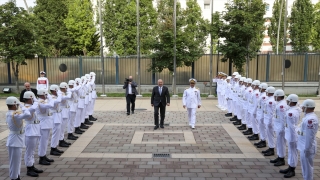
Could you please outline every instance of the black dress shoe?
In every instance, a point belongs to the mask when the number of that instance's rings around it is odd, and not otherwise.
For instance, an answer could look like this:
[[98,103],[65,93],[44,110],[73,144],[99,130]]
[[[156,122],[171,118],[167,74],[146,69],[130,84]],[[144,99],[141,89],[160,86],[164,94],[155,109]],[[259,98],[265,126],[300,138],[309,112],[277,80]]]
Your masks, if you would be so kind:
[[272,160],[270,160],[270,163],[277,163],[278,162],[280,158],[278,156],[276,159]]
[[132,111],[131,114],[134,114],[134,111]]
[[71,134],[74,138],[78,139],[78,136],[75,136],[72,132]]
[[241,123],[242,125],[241,120],[236,120],[238,121],[232,123],[235,125],[241,125]]
[[89,119],[85,119],[85,120],[84,124],[89,125],[93,125],[93,122],[90,122]]
[[127,114],[128,115],[130,115],[129,111]]
[[45,157],[44,155],[44,157],[40,157],[39,160],[39,164],[44,165],[51,165],[51,163],[46,160]]
[[95,121],[98,120],[91,115],[89,115],[89,120],[91,121]]
[[232,113],[228,113],[224,115],[227,117],[232,117]]
[[67,139],[72,140],[76,140],[78,139],[71,134],[73,133],[69,133]]
[[272,149],[265,153],[264,152],[264,156],[273,156],[274,154],[274,148],[272,148]]
[[65,143],[61,140],[59,142],[59,147],[69,147],[69,145]]
[[281,170],[280,169],[279,173],[286,174],[289,172],[290,168],[290,165],[287,169]]
[[264,151],[262,151],[263,154],[269,152],[271,149],[270,148]]
[[285,165],[285,162],[284,158],[279,158],[279,160],[273,165],[276,166],[281,166]]
[[242,133],[245,135],[252,135],[253,134],[252,129],[253,128],[250,128],[246,131]]
[[263,140],[260,141],[256,143],[253,144],[256,146],[257,146],[261,144],[262,142],[263,144]]
[[82,134],[83,132],[79,129],[81,128],[76,128],[75,131],[76,134]]
[[155,126],[154,129],[155,130],[159,128],[159,126]]
[[164,128],[164,126],[162,125],[160,125],[160,128]]
[[32,167],[34,171],[34,172],[39,173],[43,173],[43,170],[40,170],[34,167],[34,164]]
[[254,135],[250,137],[252,138],[248,138],[250,141],[259,140],[259,138],[258,134],[254,134]]
[[61,154],[65,152],[61,150],[60,150],[57,148],[55,148],[55,151],[61,153]]
[[45,154],[44,159],[49,162],[54,162],[54,160],[53,159],[49,159]]
[[36,177],[40,176],[37,174],[39,173],[36,173],[32,167],[27,167],[27,176]]
[[295,176],[295,167],[289,167],[289,171],[284,175],[284,178],[290,178],[294,176]]
[[70,147],[71,143],[67,142],[63,139],[62,141],[66,144],[68,144]]
[[50,155],[56,156],[60,156],[62,154],[60,153],[55,150],[57,148],[51,148]]
[[236,128],[239,130],[246,130],[246,125],[244,124],[241,126]]
[[257,148],[262,148],[266,147],[266,141],[261,142],[258,146],[257,144]]
[[88,129],[89,127],[85,125],[83,124],[85,123],[81,123],[80,128],[83,129]]

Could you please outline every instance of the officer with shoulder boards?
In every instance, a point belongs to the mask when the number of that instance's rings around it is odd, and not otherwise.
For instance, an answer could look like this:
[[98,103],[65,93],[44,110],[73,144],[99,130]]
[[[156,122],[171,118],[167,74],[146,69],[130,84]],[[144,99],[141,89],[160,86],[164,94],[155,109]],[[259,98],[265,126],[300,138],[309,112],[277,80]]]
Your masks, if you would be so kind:
[[195,128],[196,118],[196,109],[201,107],[200,89],[196,88],[195,89],[196,79],[191,79],[189,80],[190,86],[190,88],[185,89],[182,100],[183,100],[183,108],[187,108],[188,113],[189,125],[193,130]]

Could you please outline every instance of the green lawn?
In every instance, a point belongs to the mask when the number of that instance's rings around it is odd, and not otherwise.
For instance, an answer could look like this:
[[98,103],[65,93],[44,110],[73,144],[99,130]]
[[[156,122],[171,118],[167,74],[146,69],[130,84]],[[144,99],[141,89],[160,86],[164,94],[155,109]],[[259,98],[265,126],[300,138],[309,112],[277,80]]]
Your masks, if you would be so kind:
[[[125,93],[106,93],[107,97],[125,97]],[[142,96],[145,97],[151,97],[151,93],[142,93]],[[206,97],[209,95],[205,94],[201,94],[201,97]],[[183,96],[183,93],[178,93],[178,96],[181,97]],[[98,93],[96,94],[100,97],[102,93]]]
[[7,97],[11,96],[20,97],[20,94],[14,93],[0,93],[0,97]]

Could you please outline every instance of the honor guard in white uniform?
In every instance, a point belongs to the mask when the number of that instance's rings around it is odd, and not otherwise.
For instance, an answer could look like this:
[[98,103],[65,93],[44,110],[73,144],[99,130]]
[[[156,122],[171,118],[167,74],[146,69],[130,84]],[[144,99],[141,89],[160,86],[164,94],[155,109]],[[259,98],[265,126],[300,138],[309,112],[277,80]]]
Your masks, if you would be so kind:
[[221,110],[225,111],[226,109],[227,111],[227,104],[225,96],[226,96],[226,91],[227,81],[226,83],[227,74],[223,73],[222,74],[221,83],[221,87],[220,91],[222,100],[221,101],[222,105]]
[[284,100],[285,93],[283,90],[279,89],[277,90],[276,90],[274,94],[274,98],[276,102],[275,112],[273,118],[274,130],[276,134],[276,145],[277,153],[278,157],[274,160],[270,160],[270,163],[274,163],[274,166],[280,166],[285,165],[285,161],[284,158],[286,155],[286,148],[285,143],[286,145],[285,136],[285,123],[286,119],[285,115],[288,108],[287,104],[285,98]]
[[275,141],[274,129],[273,118],[275,110],[276,104],[274,97],[275,88],[273,87],[269,87],[266,89],[267,97],[266,104],[264,108],[264,123],[266,127],[266,133],[269,149],[266,150],[261,152],[265,155],[263,156],[270,156],[274,155]]
[[232,124],[237,125],[241,125],[242,121],[242,93],[245,87],[243,82],[246,78],[245,77],[241,77],[239,80],[239,88],[238,88],[236,97],[237,99],[236,104],[237,102],[236,106],[236,110],[237,118],[235,119],[230,119],[230,121],[237,121]]
[[226,80],[227,83],[226,88],[225,96],[227,104],[227,108],[228,112],[224,115],[227,117],[231,117],[232,115],[232,93],[233,93],[231,88],[232,88],[231,82],[230,82],[232,77],[230,76],[228,76]]
[[89,115],[89,120],[91,121],[95,121],[98,119],[94,117],[93,118],[93,114],[95,102],[97,96],[96,92],[95,79],[95,75],[97,75],[93,72],[90,72],[90,78],[91,76],[90,83],[92,90],[92,101],[90,110]]
[[196,118],[196,109],[201,107],[200,89],[196,88],[195,89],[196,79],[191,79],[189,80],[190,86],[191,87],[184,90],[182,101],[183,99],[183,108],[187,108],[188,114],[189,124],[193,130],[195,128]]
[[37,93],[39,97],[38,102],[39,108],[36,109],[36,113],[37,117],[40,122],[40,138],[38,150],[39,160],[39,164],[44,165],[50,165],[55,160],[47,158],[46,154],[50,132],[53,126],[53,118],[52,114],[50,110],[54,105],[54,101],[52,100],[52,96],[44,89],[39,89]]
[[61,84],[60,82],[60,90],[62,93],[60,106],[61,110],[61,128],[59,140],[59,146],[62,147],[70,147],[68,146],[72,144],[64,140],[64,136],[69,119],[69,113],[70,109],[69,100],[71,99],[72,93],[68,88],[68,84],[66,82],[62,82]]
[[244,136],[245,135],[249,135],[253,134],[252,128],[252,124],[249,112],[249,106],[250,102],[249,101],[251,100],[251,96],[253,92],[253,90],[251,86],[252,84],[252,79],[250,78],[245,79],[247,80],[247,87],[244,94],[245,100],[245,105],[244,103],[245,111],[245,117],[243,118],[247,119],[244,121],[246,121],[246,125],[248,129],[245,131],[243,131]]
[[295,176],[295,169],[298,163],[298,151],[297,149],[298,135],[296,131],[300,118],[301,109],[298,105],[298,96],[295,94],[291,94],[286,98],[289,107],[287,111],[286,112],[284,124],[285,130],[285,138],[287,142],[288,146],[288,163],[289,167],[288,168],[284,170],[280,170],[280,173],[283,173],[285,178],[289,178]]
[[44,89],[47,91],[48,91],[49,87],[49,82],[48,78],[45,77],[46,73],[43,71],[41,71],[40,74],[40,76],[37,80],[37,90]]
[[[8,136],[6,145],[8,149],[9,157],[9,173],[10,179],[15,180],[20,180],[21,159],[22,153],[22,148],[24,147],[25,143],[25,136],[23,128],[23,119],[26,119],[31,117],[31,115],[29,111],[22,105],[16,97],[9,97],[6,99],[6,103],[8,107],[8,111],[6,114],[6,122],[10,131],[9,135]],[[22,112],[15,111],[18,110],[19,106],[21,107],[22,111]]]
[[217,93],[218,105],[216,105],[217,107],[221,109],[222,107],[221,90],[221,86],[222,72],[218,72],[218,74],[212,81],[216,83],[216,89]]
[[[312,99],[308,99],[304,101],[302,105],[302,109],[305,115],[300,125],[297,129],[298,137],[298,148],[297,148],[300,152],[300,160],[303,178],[305,180],[314,180],[313,175],[313,167],[314,157],[317,151],[317,140],[316,136],[318,131],[319,125],[318,117],[317,116],[314,112],[315,107],[315,103]],[[292,171],[295,169],[291,166],[290,171]]]
[[54,100],[54,107],[50,109],[50,110],[53,115],[53,128],[51,142],[51,148],[50,155],[59,156],[64,152],[58,149],[57,148],[57,147],[59,143],[60,134],[61,130],[61,123],[62,121],[60,103],[61,103],[62,93],[59,89],[59,86],[54,84],[50,86],[50,90],[52,95],[52,99]]
[[74,140],[78,139],[78,136],[73,135],[75,128],[76,114],[78,103],[78,91],[80,88],[80,86],[76,86],[74,80],[69,80],[68,84],[69,86],[70,91],[72,92],[71,99],[68,100],[68,101],[70,108],[69,114],[68,129],[67,127],[68,135],[68,139],[70,140]]
[[246,128],[246,115],[247,107],[245,105],[246,103],[245,92],[247,88],[247,85],[248,79],[244,77],[241,77],[240,80],[242,80],[241,86],[238,93],[238,99],[239,107],[238,105],[239,111],[238,109],[239,113],[238,118],[240,120],[233,123],[235,125],[242,125],[236,128],[240,130],[245,130]]
[[43,170],[40,170],[34,167],[34,153],[36,149],[40,136],[41,136],[40,131],[40,122],[37,117],[36,112],[39,106],[38,101],[35,97],[34,93],[30,91],[28,91],[24,94],[23,98],[25,103],[24,107],[28,109],[31,115],[31,117],[25,119],[26,126],[25,127],[25,145],[26,147],[24,159],[26,167],[27,167],[27,175],[33,177],[38,177],[38,173],[43,173]]
[[239,82],[238,82],[241,77],[240,75],[237,75],[234,77],[232,89],[233,93],[232,103],[233,109],[233,113],[234,117],[229,119],[231,120],[232,121],[238,120],[237,119],[237,110],[238,112],[237,108],[238,94]]
[[252,83],[253,93],[252,91],[251,97],[249,101],[249,106],[248,110],[249,114],[249,117],[251,121],[252,127],[253,135],[248,137],[248,139],[252,141],[255,140],[259,140],[259,135],[260,131],[259,130],[259,122],[257,118],[256,117],[257,111],[257,107],[259,102],[260,94],[259,88],[260,82],[259,80],[254,80]]
[[258,143],[254,143],[255,146],[257,146],[257,148],[261,148],[266,147],[266,127],[264,123],[264,109],[267,97],[266,94],[266,90],[268,87],[269,86],[265,83],[261,83],[259,87],[260,89],[260,95],[257,107],[257,118],[259,125],[259,129],[261,142],[260,140]]
[[75,116],[76,116],[74,124],[75,132],[77,134],[81,134],[86,131],[80,129],[81,125],[81,116],[84,106],[84,96],[82,94],[83,90],[81,89],[83,88],[82,85],[81,80],[80,78],[76,78],[75,81],[74,88],[78,88],[78,90],[74,92],[75,94],[74,98],[76,99],[77,108]]
[[85,120],[84,124],[88,125],[92,125],[94,123],[90,121],[89,120],[89,116],[91,111],[92,103],[92,89],[91,84],[90,82],[91,78],[89,74],[86,74],[85,76],[86,80],[86,84],[87,92],[88,100],[87,105],[85,109]]
[[81,115],[81,126],[79,126],[83,129],[87,129],[90,127],[85,125],[91,125],[90,123],[94,124],[92,122],[88,122],[84,120],[86,119],[87,108],[89,101],[89,95],[88,91],[87,80],[85,76],[83,76],[81,77],[82,85],[82,95],[84,98],[84,108]]
[[231,100],[231,111],[230,109],[231,113],[227,115],[224,116],[228,117],[232,117],[232,114],[234,110],[233,103],[233,99],[232,101],[233,97],[233,93],[234,81],[235,76],[238,75],[236,72],[234,72],[231,77],[230,81],[231,91],[231,95],[230,93],[229,97]]
[[86,94],[87,90],[85,84],[85,77],[83,76],[80,81],[81,83],[79,84],[81,87],[79,91],[79,96],[78,109],[82,109],[78,111],[80,112],[79,113],[76,113],[76,118],[78,118],[78,114],[79,114],[79,130],[83,132],[85,132],[81,129],[88,129],[89,127],[84,124],[85,119],[84,115],[85,117],[86,99]]

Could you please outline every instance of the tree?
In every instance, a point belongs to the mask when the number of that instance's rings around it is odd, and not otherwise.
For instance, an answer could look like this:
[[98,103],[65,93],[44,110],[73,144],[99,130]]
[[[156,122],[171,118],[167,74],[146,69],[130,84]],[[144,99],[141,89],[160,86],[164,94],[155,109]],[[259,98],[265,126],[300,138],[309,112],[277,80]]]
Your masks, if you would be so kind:
[[292,46],[294,51],[299,52],[307,52],[309,51],[309,47],[311,40],[311,34],[312,28],[314,21],[313,6],[311,1],[309,0],[296,0],[293,4],[291,13],[290,24],[290,37]]
[[314,15],[315,17],[312,30],[312,42],[313,50],[316,51],[320,51],[320,2],[319,2],[315,5],[314,10]]
[[73,42],[73,38],[69,37],[67,29],[64,21],[67,16],[68,12],[68,8],[67,3],[69,1],[61,0],[36,0],[36,5],[34,8],[34,13],[36,17],[37,28],[35,28],[37,34],[40,38],[44,46],[45,50],[44,55],[57,57],[65,55],[67,56],[72,54],[71,48],[69,48]]
[[[103,16],[103,25],[105,41],[106,45],[109,49],[110,52],[115,53],[119,55],[133,55],[137,54],[137,38],[136,40],[137,31],[136,0],[106,0],[105,5]],[[154,40],[154,27],[156,23],[156,11],[153,6],[152,1],[148,0],[140,0],[139,6],[140,36],[140,41],[141,45],[140,50],[141,54],[150,54],[150,49],[147,43]]]
[[265,5],[262,0],[253,0],[249,1],[235,0],[231,2],[226,4],[226,12],[222,16],[224,23],[221,28],[220,37],[225,38],[224,42],[220,45],[219,50],[224,56],[221,60],[222,62],[231,61],[238,71],[239,72],[243,72],[243,66],[245,63],[247,58],[251,59],[251,58],[255,57],[257,49],[260,49],[263,39],[264,24],[265,20],[263,17],[265,13]]
[[[268,35],[270,38],[271,45],[274,52],[277,52],[277,42],[278,30],[279,20],[281,8],[281,1],[284,1],[283,4],[281,15],[281,18],[280,27],[278,52],[283,52],[283,47],[284,40],[283,35],[284,37],[283,31],[284,33],[284,27],[285,5],[285,0],[276,0],[274,3],[272,12],[272,16],[270,19],[270,25],[268,28]],[[288,23],[286,23],[286,27],[288,27]]]
[[0,6],[0,52],[1,60],[6,63],[10,63],[15,77],[15,82],[17,91],[19,92],[19,66],[27,59],[34,58],[35,54],[40,53],[40,46],[37,42],[36,36],[34,32],[35,26],[33,23],[35,19],[30,15],[22,8],[16,7],[14,2],[9,2]]
[[71,45],[71,50],[74,55],[85,55],[83,56],[91,55],[95,55],[99,54],[99,44],[98,42],[99,36],[95,35],[97,30],[93,18],[93,14],[92,5],[90,0],[69,0],[68,7],[68,12],[67,16],[64,20],[67,29],[67,33],[73,41]]
[[[204,20],[201,15],[201,10],[196,0],[188,0],[186,9],[182,11],[180,4],[177,2],[176,15],[177,18],[176,23],[176,67],[191,66],[192,62],[196,61],[204,53],[204,49],[206,45],[206,40],[208,36],[209,32],[209,25],[208,21]],[[151,42],[150,45],[151,49],[155,52],[151,56],[154,60],[149,69],[149,71],[157,72],[161,72],[165,69],[169,69],[170,73],[174,71],[174,66],[173,62],[174,56],[174,37],[173,10],[174,0],[162,0],[158,2],[158,21],[156,29],[157,29],[156,34],[156,41]]]
[[[212,21],[210,29],[211,39],[212,40],[215,42],[217,41],[221,32],[221,28],[223,24],[223,22],[221,20],[221,14],[218,12],[216,12],[212,14]],[[216,52],[218,47],[217,48],[216,44],[213,44],[213,51],[211,52]]]

